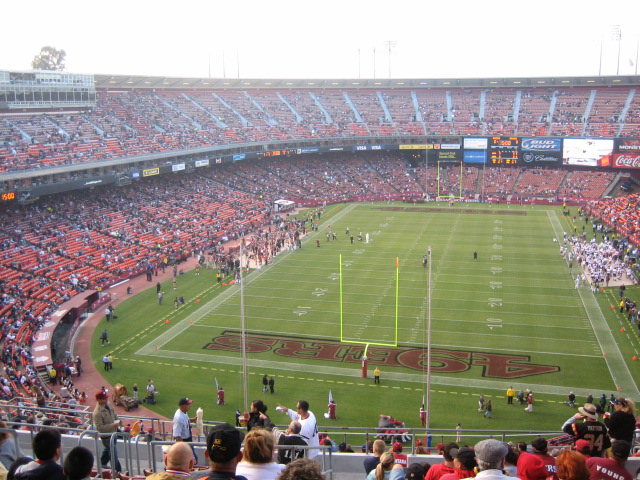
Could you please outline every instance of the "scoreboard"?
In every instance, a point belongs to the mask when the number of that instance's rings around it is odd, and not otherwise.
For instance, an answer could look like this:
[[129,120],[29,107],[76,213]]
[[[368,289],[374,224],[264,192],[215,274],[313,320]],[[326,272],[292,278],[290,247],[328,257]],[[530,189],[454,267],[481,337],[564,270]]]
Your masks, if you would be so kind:
[[513,165],[519,163],[519,155],[520,137],[511,137],[495,136],[493,137],[489,137],[488,142],[489,157],[491,164],[508,164]]

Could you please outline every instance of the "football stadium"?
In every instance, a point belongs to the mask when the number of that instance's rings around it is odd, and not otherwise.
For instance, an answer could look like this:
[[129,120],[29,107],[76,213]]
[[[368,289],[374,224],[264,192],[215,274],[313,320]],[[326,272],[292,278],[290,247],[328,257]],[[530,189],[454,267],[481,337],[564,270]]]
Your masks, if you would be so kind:
[[[538,454],[541,438],[556,457],[586,439],[591,456],[614,462],[634,477],[640,463],[619,453],[625,443],[630,458],[637,450],[634,401],[639,401],[640,324],[637,316],[640,234],[640,99],[637,75],[513,78],[407,79],[248,79],[141,76],[0,70],[0,272],[3,361],[1,410],[2,461],[7,469],[23,454],[38,457],[37,435],[63,435],[54,459],[61,465],[84,447],[93,454],[90,477],[144,479],[164,471],[163,452],[178,440],[190,441],[197,456],[182,477],[206,478],[214,464],[215,442],[236,433],[219,430],[225,422],[244,432],[276,427],[279,455],[314,457],[326,478],[365,478],[363,461],[373,457],[368,444],[380,438],[406,472],[412,464],[441,464],[446,445],[471,446],[488,439]],[[289,423],[303,419],[303,441],[292,454],[283,438],[298,436]],[[591,422],[602,426],[602,437],[580,430]],[[626,414],[624,434],[613,424]]]

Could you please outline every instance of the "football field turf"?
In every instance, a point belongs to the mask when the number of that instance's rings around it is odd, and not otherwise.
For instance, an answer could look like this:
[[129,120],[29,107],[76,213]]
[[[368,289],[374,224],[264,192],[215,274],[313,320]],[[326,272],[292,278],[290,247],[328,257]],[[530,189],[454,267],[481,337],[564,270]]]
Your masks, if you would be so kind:
[[[273,413],[276,401],[291,407],[298,399],[308,399],[317,415],[326,410],[329,390],[337,401],[339,425],[374,426],[381,412],[404,420],[408,426],[419,427],[417,412],[426,392],[428,323],[431,319],[432,370],[432,426],[452,429],[458,421],[470,428],[487,428],[476,410],[477,395],[481,393],[502,405],[507,387],[533,390],[537,410],[546,409],[546,415],[526,415],[515,405],[494,410],[494,428],[552,428],[571,414],[561,403],[572,389],[581,401],[588,394],[616,393],[638,399],[633,357],[639,348],[635,332],[612,330],[611,323],[621,322],[609,308],[618,292],[613,288],[594,296],[586,286],[577,289],[566,262],[559,253],[564,231],[572,231],[574,223],[557,208],[512,206],[360,203],[327,207],[320,221],[320,229],[303,239],[303,249],[281,253],[271,265],[254,270],[244,279],[243,299],[238,285],[217,286],[211,269],[197,278],[190,271],[179,279],[180,293],[188,303],[176,311],[170,301],[158,307],[154,289],[135,296],[120,307],[119,316],[137,320],[110,326],[115,368],[106,375],[112,383],[144,385],[150,376],[160,390],[158,412],[171,416],[180,397],[188,396],[205,409],[205,419],[231,421],[236,407],[243,410],[240,348],[241,306],[244,302],[250,400],[263,397],[276,421],[285,422],[284,416]],[[260,380],[265,373],[275,378],[276,394],[262,394]],[[215,378],[224,387],[228,405],[215,406]],[[362,355],[368,343],[369,378],[362,378]],[[382,385],[373,385],[372,372],[377,364],[381,371]],[[101,353],[98,339],[101,324],[93,337],[97,364]],[[427,268],[421,262],[430,245],[432,253]],[[338,240],[326,240],[328,231],[335,231]],[[575,225],[581,230],[583,222],[579,217]],[[345,232],[349,227],[354,243]]]

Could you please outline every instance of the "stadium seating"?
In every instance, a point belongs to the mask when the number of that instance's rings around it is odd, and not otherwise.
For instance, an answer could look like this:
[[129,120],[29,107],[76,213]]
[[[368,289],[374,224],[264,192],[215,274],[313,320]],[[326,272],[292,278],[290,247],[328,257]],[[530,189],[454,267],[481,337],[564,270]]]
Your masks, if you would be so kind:
[[366,90],[313,89],[308,90],[210,91],[98,90],[96,109],[73,112],[37,112],[20,115],[0,113],[0,173],[51,166],[78,164],[105,159],[238,143],[320,137],[345,137],[411,135],[515,135],[590,136],[603,137],[640,135],[640,98],[627,88],[479,89],[394,90],[390,89]]

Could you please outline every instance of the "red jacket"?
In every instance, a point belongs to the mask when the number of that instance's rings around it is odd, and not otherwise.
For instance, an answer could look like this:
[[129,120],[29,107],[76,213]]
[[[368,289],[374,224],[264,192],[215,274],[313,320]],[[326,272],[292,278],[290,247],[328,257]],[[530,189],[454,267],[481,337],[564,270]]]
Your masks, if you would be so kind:
[[558,480],[556,471],[555,458],[547,454],[533,454],[526,452],[522,452],[518,458],[517,465],[518,477],[522,480],[544,480],[549,478],[553,478],[553,480]]

